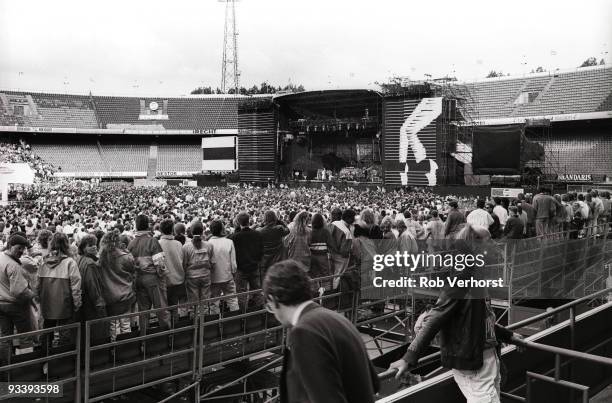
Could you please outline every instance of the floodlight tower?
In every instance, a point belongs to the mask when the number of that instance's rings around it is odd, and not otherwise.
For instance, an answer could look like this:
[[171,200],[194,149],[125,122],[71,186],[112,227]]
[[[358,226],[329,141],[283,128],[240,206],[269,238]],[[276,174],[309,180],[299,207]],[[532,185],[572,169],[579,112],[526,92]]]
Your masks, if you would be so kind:
[[235,4],[239,0],[217,0],[220,2],[226,3],[225,14],[224,37],[223,50],[221,91],[227,94],[232,87],[237,95],[239,88],[239,83],[238,56],[237,38]]

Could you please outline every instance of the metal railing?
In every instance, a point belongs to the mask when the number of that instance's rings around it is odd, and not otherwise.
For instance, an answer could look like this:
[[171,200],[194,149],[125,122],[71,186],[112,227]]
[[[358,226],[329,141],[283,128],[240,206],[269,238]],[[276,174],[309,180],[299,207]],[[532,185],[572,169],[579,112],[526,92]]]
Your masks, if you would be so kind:
[[[6,356],[0,357],[0,378],[4,382],[14,383],[23,382],[44,382],[48,384],[59,384],[64,388],[73,383],[74,403],[81,403],[81,349],[80,345],[81,335],[81,326],[79,322],[66,325],[53,327],[12,335],[0,337],[0,344]],[[32,352],[23,354],[13,354],[13,344],[25,338],[33,340]],[[58,333],[68,333],[66,344],[54,346],[53,337]],[[15,396],[7,395],[0,395],[0,400],[15,399]],[[62,360],[67,366],[60,366],[58,360]],[[53,401],[53,398],[46,397],[46,402]],[[66,360],[71,358],[75,361],[71,362]]]
[[[265,354],[271,356],[282,353],[284,330],[262,306],[249,308],[242,303],[238,312],[221,312],[220,316],[210,313],[217,305],[228,306],[230,297],[245,301],[261,293],[261,289],[246,292],[213,298],[195,303],[121,315],[88,321],[84,326],[83,344],[76,343],[74,351],[24,361],[19,355],[15,356],[22,361],[0,367],[0,376],[18,368],[30,367],[56,359],[74,356],[77,362],[84,358],[85,363],[82,373],[80,365],[75,365],[73,374],[60,381],[75,382],[75,401],[81,401],[81,381],[83,388],[83,401],[92,403],[167,382],[184,382],[175,392],[161,402],[188,393],[209,399],[217,398],[222,390],[245,382],[248,377],[267,371],[279,362],[244,371],[247,375],[222,384],[224,388],[201,392],[201,386],[216,369]],[[361,298],[361,292],[372,285],[361,282],[356,289],[341,282],[338,288],[334,289],[329,285],[350,273],[342,273],[312,280],[314,289],[324,286],[324,294],[314,298],[320,304],[343,314],[357,326],[372,327],[377,322],[391,319],[401,324],[404,337],[408,335],[415,313],[413,289],[399,288],[377,298]],[[570,310],[571,349],[573,347],[576,306],[612,292],[612,288],[608,288],[528,319],[510,325],[510,329],[517,329],[553,316],[564,310]],[[126,318],[140,325],[128,336],[120,335],[113,341],[93,342],[97,326],[109,326],[111,322]],[[28,335],[38,335],[66,329],[76,329],[77,340],[81,340],[81,329],[79,323],[66,326],[0,338],[0,343],[4,340],[15,340]],[[419,365],[425,365],[439,359],[439,352],[419,359]],[[507,259],[497,268],[512,276],[511,259]],[[159,315],[170,317],[170,328],[163,329],[159,327]],[[180,336],[193,342],[178,349],[173,343]],[[130,346],[136,351],[128,361],[122,358],[123,351]],[[191,311],[189,319],[179,319],[177,313],[181,309]],[[375,342],[395,328],[383,330],[371,340]],[[157,345],[155,354],[149,354],[151,345]],[[160,370],[155,376],[151,368]],[[539,242],[540,247],[551,242]],[[134,373],[140,374],[139,381]]]

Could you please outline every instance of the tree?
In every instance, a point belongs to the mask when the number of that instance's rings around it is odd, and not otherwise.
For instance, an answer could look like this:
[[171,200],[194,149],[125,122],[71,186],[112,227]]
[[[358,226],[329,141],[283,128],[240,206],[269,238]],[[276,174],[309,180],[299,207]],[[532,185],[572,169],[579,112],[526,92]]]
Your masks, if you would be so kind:
[[191,91],[192,96],[193,95],[198,94],[213,94],[213,91],[211,87],[209,86],[207,87],[198,87],[195,89]]
[[[242,87],[239,88],[238,93],[244,95],[267,94],[274,94],[280,91],[288,91],[294,93],[306,91],[302,84],[296,85],[291,83],[283,87],[271,85],[265,80],[260,86],[254,85],[250,88]],[[217,87],[215,91],[210,87],[198,87],[190,92],[192,94],[222,94],[221,90]],[[235,92],[234,88],[230,88],[228,91],[229,94],[234,94]]]
[[584,61],[579,67],[584,67],[595,66],[597,65],[597,61],[595,57],[590,57]]
[[502,73],[504,72],[500,71],[491,70],[486,77],[487,78],[501,77],[505,75]]

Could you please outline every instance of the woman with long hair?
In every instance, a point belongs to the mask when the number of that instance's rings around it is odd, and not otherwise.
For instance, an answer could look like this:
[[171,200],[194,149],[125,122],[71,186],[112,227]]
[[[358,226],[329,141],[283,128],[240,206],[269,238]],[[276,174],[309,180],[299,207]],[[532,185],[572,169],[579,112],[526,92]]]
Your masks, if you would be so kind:
[[309,271],[311,266],[311,253],[310,249],[311,235],[311,231],[308,225],[310,218],[310,214],[306,211],[302,211],[295,216],[293,223],[294,224],[289,233],[285,238],[284,242],[287,249],[288,258],[302,263]]
[[[78,319],[82,322],[82,330],[85,330],[84,325],[86,321],[99,318],[106,317],[106,304],[101,291],[100,271],[97,262],[97,238],[93,235],[89,234],[82,238],[78,246],[78,255],[76,260],[81,278],[82,299],[83,303],[78,315]],[[98,323],[97,326],[92,327],[92,335],[94,339],[104,338],[108,333],[106,327],[100,326],[104,323]]]
[[258,230],[262,238],[264,250],[261,266],[261,272],[262,276],[265,275],[265,271],[273,264],[283,260],[286,256],[283,239],[289,233],[289,229],[279,220],[277,214],[272,210],[267,210],[264,215],[263,225]]
[[[104,235],[100,243],[101,248],[99,262],[101,269],[100,275],[101,279],[102,291],[106,304],[106,309],[109,316],[123,315],[132,312],[136,300],[136,296],[134,290],[134,258],[125,248],[130,239],[125,235],[120,235],[118,231],[110,231]],[[115,339],[118,334],[131,332],[130,322],[130,318],[129,317],[110,322],[110,331],[111,339]]]
[[361,236],[370,239],[383,239],[383,233],[380,228],[376,223],[374,212],[371,209],[367,208],[361,212],[358,220],[355,225],[354,235],[357,237]]

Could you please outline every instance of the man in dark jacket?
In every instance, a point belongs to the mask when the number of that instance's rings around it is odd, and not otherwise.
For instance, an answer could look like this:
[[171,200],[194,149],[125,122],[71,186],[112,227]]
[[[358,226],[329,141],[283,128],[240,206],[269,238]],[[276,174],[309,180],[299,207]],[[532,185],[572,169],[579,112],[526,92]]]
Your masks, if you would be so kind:
[[264,273],[271,265],[283,259],[286,255],[283,244],[283,237],[289,234],[289,229],[278,218],[275,212],[269,209],[264,215],[263,227],[258,229],[263,242],[264,253],[261,264],[261,268]]
[[510,215],[506,223],[503,233],[505,238],[510,239],[523,239],[524,225],[522,221],[518,215],[518,210],[516,206],[510,206],[509,211]]
[[494,212],[494,206],[492,203],[488,203],[487,206],[487,210],[491,216],[492,220],[493,218],[493,224],[489,225],[488,229],[493,239],[497,239],[501,237],[502,233],[502,229],[500,221],[500,219]]
[[[434,306],[424,320],[423,326],[410,345],[403,358],[392,363],[390,367],[398,370],[398,377],[408,369],[416,366],[419,356],[439,331],[441,342],[441,366],[452,369],[455,380],[468,402],[484,401],[489,402],[500,402],[500,381],[499,342],[511,342],[521,337],[495,323],[495,316],[489,304],[485,299],[486,290],[463,287],[450,287],[447,282]],[[466,269],[456,275],[460,279],[468,280],[476,275],[473,270]],[[484,240],[490,237],[486,230],[475,228],[476,239]]]
[[283,368],[280,381],[280,403],[373,403],[375,393],[379,390],[378,378],[370,361],[359,332],[348,319],[311,301],[311,293],[310,280],[303,266],[298,262],[291,260],[285,260],[274,265],[268,269],[263,286],[267,309],[286,327],[290,328],[287,345],[284,351]]
[[[261,289],[261,273],[259,267],[260,262],[263,256],[263,242],[261,234],[257,231],[252,230],[249,226],[250,216],[246,213],[242,213],[237,216],[237,223],[239,227],[236,232],[229,237],[234,243],[236,253],[237,269],[235,280],[237,293],[246,292],[247,288],[252,291]],[[249,296],[254,306],[263,306],[263,298],[262,294],[258,292]],[[239,301],[242,306],[248,305],[248,296],[240,296]]]

